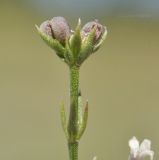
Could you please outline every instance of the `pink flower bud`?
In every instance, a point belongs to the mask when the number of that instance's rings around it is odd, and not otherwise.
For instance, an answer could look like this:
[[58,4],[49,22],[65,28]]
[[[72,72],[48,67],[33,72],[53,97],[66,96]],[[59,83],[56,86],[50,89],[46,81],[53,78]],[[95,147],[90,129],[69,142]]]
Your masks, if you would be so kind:
[[52,32],[51,26],[49,20],[45,21],[40,25],[40,30],[47,35],[51,37],[53,37]]
[[65,18],[61,17],[54,17],[50,22],[50,24],[52,28],[55,39],[60,40],[58,41],[64,42],[68,37],[69,39],[70,34],[70,30],[71,30],[68,23],[67,22]]
[[67,22],[65,18],[61,17],[52,17],[54,18],[49,21],[46,21],[41,24],[40,27],[41,31],[55,39],[63,43],[63,41],[64,43],[66,39],[70,37],[71,33],[71,30],[68,23]]
[[99,23],[98,22],[96,19],[95,21],[93,21],[86,23],[82,29],[81,34],[82,38],[87,37],[88,34],[90,33],[92,29],[95,29],[96,33],[95,31],[94,44],[96,44],[98,42],[105,31],[105,27]]

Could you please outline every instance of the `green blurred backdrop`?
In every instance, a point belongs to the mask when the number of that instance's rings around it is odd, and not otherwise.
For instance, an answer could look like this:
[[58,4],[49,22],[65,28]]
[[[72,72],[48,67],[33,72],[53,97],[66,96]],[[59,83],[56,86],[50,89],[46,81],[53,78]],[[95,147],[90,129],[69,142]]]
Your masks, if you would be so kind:
[[[106,25],[108,29],[108,37],[101,49],[87,60],[81,68],[80,85],[83,95],[84,100],[89,99],[89,118],[87,130],[81,140],[80,145],[80,160],[91,160],[94,155],[98,156],[99,160],[127,160],[129,152],[128,141],[134,135],[141,139],[148,138],[152,140],[152,146],[155,153],[155,158],[159,157],[159,86],[159,22],[157,17],[145,14],[138,15],[134,14],[134,10],[130,13],[128,8],[119,8],[115,5],[110,4],[112,10],[107,10],[108,7],[104,1],[94,1],[89,5],[80,5],[79,1],[55,1],[48,2],[42,1],[9,1],[0,1],[0,159],[5,160],[63,160],[68,159],[66,141],[61,127],[59,115],[59,103],[64,100],[68,112],[69,84],[68,69],[66,65],[58,59],[54,52],[43,43],[36,31],[34,25],[39,24],[46,19],[59,15],[65,16],[70,22],[70,24],[74,27],[79,16],[83,20],[83,24],[97,17],[101,23]],[[81,7],[76,11],[77,6]],[[88,0],[89,4],[92,1]]]

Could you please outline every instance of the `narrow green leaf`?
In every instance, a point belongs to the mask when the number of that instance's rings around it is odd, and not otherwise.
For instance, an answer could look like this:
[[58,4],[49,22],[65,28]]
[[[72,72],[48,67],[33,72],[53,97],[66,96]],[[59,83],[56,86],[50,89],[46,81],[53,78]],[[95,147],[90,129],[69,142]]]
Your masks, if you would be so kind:
[[67,138],[68,140],[68,135],[67,126],[66,117],[64,104],[63,102],[60,106],[60,114],[62,127],[64,131],[65,135]]
[[83,120],[82,109],[83,105],[82,100],[81,91],[79,91],[78,102],[78,121],[79,129],[81,127]]
[[61,58],[64,58],[64,54],[65,50],[63,46],[62,47],[62,43],[61,45],[60,42],[55,39],[54,39],[42,32],[41,32],[40,28],[36,25],[36,28],[39,34],[46,44],[50,47],[55,50],[57,55]]
[[85,130],[87,125],[88,115],[88,102],[87,100],[86,105],[83,116],[82,124],[79,129],[78,135],[77,136],[78,141],[79,140],[83,134]]

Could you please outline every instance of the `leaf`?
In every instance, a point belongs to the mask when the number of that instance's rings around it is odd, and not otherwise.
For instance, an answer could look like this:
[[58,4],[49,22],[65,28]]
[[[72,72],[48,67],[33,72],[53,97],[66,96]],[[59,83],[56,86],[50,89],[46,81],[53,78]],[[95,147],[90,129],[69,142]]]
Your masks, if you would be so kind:
[[83,116],[82,124],[79,129],[78,135],[77,136],[78,141],[79,140],[83,134],[85,130],[87,125],[88,115],[88,102],[87,100],[86,105]]
[[60,107],[60,114],[62,127],[64,131],[65,135],[67,138],[68,140],[68,135],[67,126],[66,117],[64,104],[63,102]]
[[82,124],[83,120],[82,109],[83,105],[82,100],[81,91],[79,91],[78,100],[78,122],[79,128]]

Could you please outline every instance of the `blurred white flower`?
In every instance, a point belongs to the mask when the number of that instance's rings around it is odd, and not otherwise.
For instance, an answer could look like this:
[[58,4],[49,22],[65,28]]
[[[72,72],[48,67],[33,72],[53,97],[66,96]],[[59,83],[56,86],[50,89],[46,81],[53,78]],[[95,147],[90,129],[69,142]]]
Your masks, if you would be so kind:
[[149,156],[150,158],[150,160],[153,160],[154,153],[151,149],[151,141],[147,139],[144,139],[142,143],[139,145],[139,142],[136,137],[131,137],[133,138],[129,140],[129,144],[130,150],[129,160],[139,160],[141,158],[145,158],[143,157]]
[[97,160],[97,159],[96,155],[94,158],[93,156],[93,160]]

